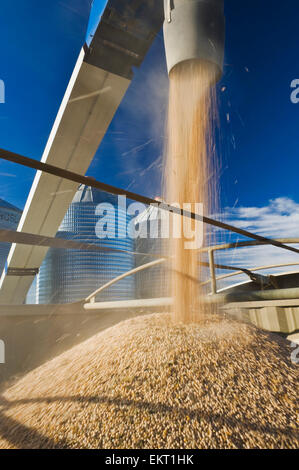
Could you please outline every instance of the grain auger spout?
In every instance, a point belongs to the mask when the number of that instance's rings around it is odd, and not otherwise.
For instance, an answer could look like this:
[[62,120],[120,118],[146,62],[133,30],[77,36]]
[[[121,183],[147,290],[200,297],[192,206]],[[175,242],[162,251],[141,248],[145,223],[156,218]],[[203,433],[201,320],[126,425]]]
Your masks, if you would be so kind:
[[224,0],[164,0],[164,12],[165,16],[164,27],[164,36],[168,73],[179,63],[190,60],[200,60],[207,61],[214,64],[216,68],[216,76],[217,80],[221,79],[223,67],[225,31],[224,4]]

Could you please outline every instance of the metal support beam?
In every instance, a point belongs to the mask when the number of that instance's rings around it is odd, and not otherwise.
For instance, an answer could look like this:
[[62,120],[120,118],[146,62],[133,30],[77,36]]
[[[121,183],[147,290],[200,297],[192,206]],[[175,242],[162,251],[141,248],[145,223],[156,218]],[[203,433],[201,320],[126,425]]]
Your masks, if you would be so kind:
[[39,272],[39,268],[7,268],[6,271],[6,275],[9,276],[21,276],[19,277],[26,276],[34,276],[38,274]]
[[[84,54],[82,51],[72,77],[52,130],[41,161],[65,169],[76,172],[81,175],[85,174],[129,85],[130,81],[89,64],[83,62]],[[33,182],[18,228],[18,232],[25,232],[48,237],[54,237],[78,187],[78,183],[38,171]],[[0,304],[22,304],[26,297],[27,292],[35,276],[7,276],[4,270],[0,282]],[[11,248],[7,262],[9,268],[21,268],[25,269],[35,266],[39,268],[47,252],[47,247],[14,245]],[[89,94],[88,98],[76,101],[77,97]],[[103,89],[107,91],[96,95],[92,93]]]
[[208,252],[209,259],[209,263],[211,279],[210,278],[211,286],[211,292],[212,294],[216,294],[217,292],[217,287],[215,270],[214,255],[213,249],[210,249]]

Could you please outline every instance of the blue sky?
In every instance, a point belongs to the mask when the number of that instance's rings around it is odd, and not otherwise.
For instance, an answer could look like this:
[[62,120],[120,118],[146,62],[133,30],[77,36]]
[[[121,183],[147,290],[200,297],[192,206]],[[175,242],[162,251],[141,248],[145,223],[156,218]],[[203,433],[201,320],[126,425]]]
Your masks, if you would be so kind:
[[[218,87],[219,92],[220,136],[218,153],[221,164],[220,194],[222,207],[238,222],[244,217],[248,227],[254,227],[255,219],[249,220],[237,208],[277,208],[270,200],[281,199],[285,201],[299,202],[298,170],[299,166],[298,153],[299,106],[290,102],[290,82],[299,76],[298,44],[299,40],[299,11],[296,0],[277,2],[270,0],[225,0],[227,31],[224,76]],[[67,0],[59,1],[18,0],[1,4],[0,35],[1,44],[0,77],[6,85],[6,104],[0,104],[0,147],[40,159],[56,114],[88,27],[91,0]],[[167,80],[162,32],[160,32],[141,68],[135,71],[134,79],[87,173],[101,180],[152,196],[159,193],[163,146],[164,118],[167,96]],[[33,171],[0,161],[0,197],[23,208],[34,175]],[[286,208],[280,207],[281,224],[290,216],[290,204],[286,202]],[[296,225],[289,223],[290,235],[297,236]]]

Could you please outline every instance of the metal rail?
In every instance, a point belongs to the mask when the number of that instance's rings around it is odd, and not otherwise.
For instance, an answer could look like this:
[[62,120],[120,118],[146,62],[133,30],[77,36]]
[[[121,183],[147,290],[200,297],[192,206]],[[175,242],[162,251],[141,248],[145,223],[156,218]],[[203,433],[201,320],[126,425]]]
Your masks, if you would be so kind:
[[[167,261],[167,258],[162,258],[157,260],[144,264],[126,272],[119,276],[113,279],[101,286],[95,291],[83,300],[80,302],[86,302],[95,303],[95,297],[101,292],[112,285],[123,279],[140,271],[148,269],[152,267],[163,263]],[[299,265],[299,261],[298,263],[289,263],[273,265],[257,267],[258,268],[252,268],[252,271],[260,271],[258,270],[277,268],[287,266]],[[240,274],[244,274],[244,271],[238,271],[221,276],[217,277],[215,276],[213,280],[213,285],[215,285],[215,292],[210,292],[213,294],[217,294],[216,287],[217,280],[219,280],[223,278],[235,276]],[[238,269],[238,268],[214,264],[214,275],[215,273],[215,269]],[[276,292],[275,298],[280,295],[283,290],[282,289],[278,289],[272,292]],[[211,282],[211,278],[207,281],[205,281],[199,284],[203,286]],[[256,291],[248,294],[246,295],[256,295]],[[299,289],[296,294],[296,297],[299,297]],[[210,265],[207,263],[199,263],[208,266]],[[218,300],[220,303],[220,297],[226,297],[220,295]],[[272,291],[266,291],[271,293]],[[212,253],[212,250],[209,252]],[[212,299],[215,301],[215,298]]]
[[149,309],[156,308],[167,307],[171,306],[173,302],[172,298],[154,298],[150,299],[139,299],[120,301],[105,301],[90,303],[85,303],[83,306],[84,310],[90,313],[100,310],[112,310],[135,309]]
[[[210,278],[208,281],[204,281],[201,285],[211,284],[211,294],[217,294],[217,281],[225,278],[235,276],[245,272],[239,268],[238,272],[233,266],[229,269],[236,270],[236,272],[226,275],[216,277],[215,269],[228,269],[230,268],[227,266],[215,264],[214,256],[214,252],[216,251],[234,248],[239,248],[244,247],[270,245],[266,242],[252,241],[243,241],[245,242],[240,242],[224,244],[217,245],[209,247],[203,247],[197,251],[202,253],[207,252],[209,256],[209,263],[203,263],[205,266],[209,265],[210,271]],[[278,267],[297,265],[299,265],[299,263],[285,263],[287,264],[263,266],[256,268],[252,268],[249,270],[254,271],[266,269],[272,269]],[[299,243],[299,238],[286,238],[277,240],[282,243],[286,243],[295,244]]]
[[[129,199],[149,205],[153,204],[157,206],[157,200],[147,197],[104,183],[98,181],[93,178],[85,176],[51,165],[2,149],[0,149],[0,158],[8,161],[51,174],[55,176],[102,190],[115,195],[123,195],[129,198]],[[286,245],[278,241],[267,238],[214,219],[181,209],[177,207],[165,203],[158,205],[160,209],[196,220],[222,229],[227,230],[263,243],[268,244],[294,252],[299,254],[299,249]]]
[[[272,265],[256,267],[250,269],[250,271],[254,271],[252,272],[268,269],[273,269],[282,267],[293,266],[298,266],[299,262],[297,263],[288,263]],[[235,272],[218,276],[217,275],[215,279],[216,281],[225,279],[231,277],[237,276],[243,274],[247,274],[242,270],[236,270]],[[208,284],[212,281],[209,278],[209,280],[201,282],[202,287],[203,286]],[[221,269],[226,269],[228,268],[219,267],[222,265],[215,265],[216,268]],[[229,268],[232,269],[239,269],[237,268]]]
[[[213,251],[228,249],[245,247],[254,246],[259,246],[273,244],[268,242],[271,240],[269,239],[265,241],[245,241],[237,242],[222,244],[211,246],[209,246],[198,249],[198,252],[208,252],[212,247]],[[276,239],[276,243],[277,242],[284,244],[288,243],[289,244],[299,244],[299,238],[284,238]]]
[[49,237],[23,232],[13,231],[15,230],[0,229],[0,242],[4,242],[28,245],[49,247],[59,249],[68,249],[101,252],[117,252],[151,257],[154,258],[161,258],[162,254],[137,252],[133,251],[97,245],[93,243],[79,242],[77,241],[64,239],[56,237]]
[[86,296],[85,302],[89,302],[94,303],[95,301],[95,297],[102,291],[121,280],[127,277],[145,269],[147,269],[165,262],[168,258],[163,258],[156,260],[137,267],[122,274],[106,283],[100,287],[95,291],[92,293],[87,297]]
[[253,291],[234,293],[224,293],[222,292],[216,295],[207,296],[205,301],[212,303],[220,303],[225,304],[236,303],[240,304],[242,301],[246,302],[255,301],[281,301],[283,300],[288,301],[292,299],[295,299],[299,306],[298,298],[299,300],[299,288],[297,287],[295,288],[291,288],[277,289]]
[[[125,301],[95,302],[95,297],[101,292],[110,286],[127,277],[141,271],[163,263],[168,260],[165,258],[161,258],[128,271],[105,284],[100,287],[86,298],[73,303],[57,305],[40,305],[4,306],[0,306],[0,316],[5,315],[40,315],[38,314],[52,315],[82,313],[82,309],[88,311],[134,308],[150,308],[160,306],[172,306],[172,298],[148,299],[137,299]],[[299,305],[299,288],[291,288],[287,289],[280,289],[261,291],[248,292],[241,294],[218,294],[205,297],[205,302],[219,304],[220,306],[226,304],[224,308],[256,308],[260,306],[270,306],[274,305],[285,306],[295,306]],[[287,264],[272,265],[254,268],[254,271],[263,269],[279,267],[291,265],[299,265],[299,263],[285,263]],[[238,272],[224,276],[237,275]],[[31,310],[32,306],[34,310]]]

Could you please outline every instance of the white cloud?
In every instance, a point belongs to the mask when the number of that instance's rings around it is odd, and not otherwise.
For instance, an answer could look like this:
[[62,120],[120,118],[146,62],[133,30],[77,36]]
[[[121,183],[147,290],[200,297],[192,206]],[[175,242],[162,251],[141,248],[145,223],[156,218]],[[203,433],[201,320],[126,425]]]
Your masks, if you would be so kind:
[[[281,197],[269,201],[269,204],[263,207],[242,207],[226,208],[222,217],[230,224],[270,238],[299,238],[299,203],[287,197]],[[299,263],[299,255],[295,253],[271,246],[266,245],[232,249],[217,253],[216,258],[217,262],[224,264],[252,269],[256,267],[287,263]],[[274,273],[299,270],[299,265],[261,271],[261,273]],[[249,279],[245,276],[233,277],[225,281],[225,285]],[[223,287],[223,281],[218,286]],[[224,274],[224,272],[218,272],[218,274]]]
[[273,238],[280,237],[278,238],[294,237],[299,236],[299,204],[287,197],[281,197],[269,201],[269,205],[262,207],[250,207],[228,208],[225,209],[225,219],[230,223],[251,231]]

